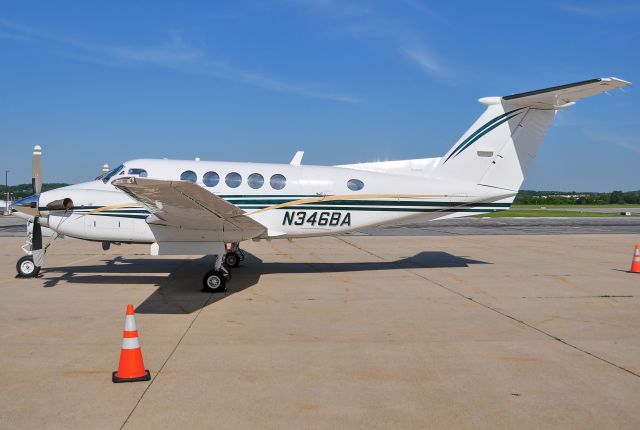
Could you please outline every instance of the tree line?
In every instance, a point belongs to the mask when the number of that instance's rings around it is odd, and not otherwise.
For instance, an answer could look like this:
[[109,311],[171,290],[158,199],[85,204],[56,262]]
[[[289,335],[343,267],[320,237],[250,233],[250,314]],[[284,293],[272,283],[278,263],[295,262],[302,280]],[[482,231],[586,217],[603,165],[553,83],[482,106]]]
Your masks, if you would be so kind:
[[[11,185],[8,187],[11,198],[15,200],[32,195],[33,191],[32,184],[21,184],[17,185]],[[63,183],[43,183],[42,186],[42,191],[47,191],[62,187],[69,184]],[[5,200],[7,190],[4,184],[0,186],[0,199]]]
[[541,191],[521,190],[514,200],[514,204],[551,205],[556,205],[560,204],[567,205],[589,205],[612,204],[640,204],[640,191],[633,191],[625,192],[617,190],[610,192],[604,192],[600,193],[592,192],[577,192]]
[[[579,192],[543,191],[521,190],[517,195],[513,204],[552,205],[562,204],[571,205],[628,204],[640,204],[640,191],[633,191],[625,192],[616,190],[616,191],[600,193],[592,192]],[[9,185],[9,191],[13,199],[18,199],[33,194],[32,184]],[[42,187],[43,192],[68,185],[64,183],[45,183]],[[0,199],[4,199],[6,192],[6,187],[0,184]]]

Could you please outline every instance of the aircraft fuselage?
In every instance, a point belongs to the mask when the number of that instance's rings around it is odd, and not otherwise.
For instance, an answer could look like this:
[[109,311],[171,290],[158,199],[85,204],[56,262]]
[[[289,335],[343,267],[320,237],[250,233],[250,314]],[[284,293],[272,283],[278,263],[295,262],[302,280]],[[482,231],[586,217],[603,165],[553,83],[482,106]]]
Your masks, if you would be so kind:
[[[96,241],[151,243],[161,241],[184,240],[238,242],[249,237],[239,237],[237,232],[194,230],[187,231],[150,225],[146,221],[150,214],[148,209],[112,185],[111,181],[121,177],[136,176],[167,180],[189,180],[244,210],[247,215],[267,228],[262,237],[297,237],[331,235],[404,220],[419,216],[429,219],[477,214],[507,209],[514,197],[506,192],[466,183],[461,183],[420,175],[374,172],[343,167],[338,167],[253,163],[212,162],[188,160],[167,160],[141,159],[127,162],[115,169],[107,177],[42,193],[38,202],[43,225],[67,236]],[[46,208],[53,202],[68,199],[73,200],[73,209],[66,210]]]

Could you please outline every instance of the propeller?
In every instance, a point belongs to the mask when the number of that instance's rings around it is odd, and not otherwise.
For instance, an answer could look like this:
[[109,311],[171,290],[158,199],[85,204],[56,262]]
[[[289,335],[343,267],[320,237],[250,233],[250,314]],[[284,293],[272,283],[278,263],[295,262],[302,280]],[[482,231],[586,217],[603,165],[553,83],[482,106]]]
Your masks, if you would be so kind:
[[[38,268],[42,267],[44,263],[45,249],[43,246],[43,234],[41,222],[41,215],[39,209],[39,200],[42,189],[42,169],[41,165],[42,153],[42,147],[38,145],[33,147],[32,168],[32,181],[33,195],[26,197],[14,202],[13,209],[14,215],[27,221],[28,230],[31,234],[30,249],[34,265]],[[52,209],[65,210],[73,209],[73,202],[68,198],[58,201],[50,202],[46,207],[52,206]]]
[[[35,266],[39,268],[43,266],[44,262],[44,252],[42,240],[42,230],[39,216],[35,216],[33,219],[31,247],[33,261]],[[39,144],[33,147],[32,166],[32,180],[33,194],[39,197],[42,187],[42,169],[41,165],[42,157],[42,148]],[[36,214],[39,215],[39,209],[37,205],[38,200],[36,200]]]
[[32,180],[33,194],[38,195],[40,194],[42,186],[42,170],[41,163],[42,153],[42,149],[40,145],[36,145],[33,150],[32,165]]
[[42,187],[42,172],[41,167],[42,151],[42,147],[38,145],[33,147],[32,164],[32,188],[33,194],[15,201],[12,206],[12,213],[16,216],[28,220],[32,217],[40,215],[38,205],[39,198]]

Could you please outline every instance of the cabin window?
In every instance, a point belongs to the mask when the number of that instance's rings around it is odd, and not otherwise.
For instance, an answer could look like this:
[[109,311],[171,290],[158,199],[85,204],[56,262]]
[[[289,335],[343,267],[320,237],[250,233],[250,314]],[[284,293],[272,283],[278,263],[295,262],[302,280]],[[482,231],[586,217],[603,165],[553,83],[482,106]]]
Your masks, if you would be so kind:
[[347,186],[350,190],[354,191],[358,191],[364,188],[364,184],[361,180],[355,179],[351,179],[347,181]]
[[250,187],[254,189],[258,189],[262,187],[264,183],[264,178],[261,174],[257,173],[254,173],[250,175],[249,174],[247,182]]
[[136,175],[140,177],[147,177],[148,175],[146,170],[144,169],[136,168],[132,168],[128,170],[128,175]]
[[188,170],[186,171],[184,171],[180,176],[180,180],[184,180],[189,181],[195,183],[197,180],[197,176],[195,172]]
[[228,174],[227,174],[225,178],[225,182],[229,188],[236,188],[241,185],[242,181],[242,178],[240,174],[236,172],[232,172]]
[[203,179],[203,183],[208,187],[215,187],[219,182],[219,175],[215,172],[211,171],[204,173]]
[[270,180],[270,184],[273,189],[279,190],[283,189],[286,185],[286,177],[280,174],[275,174],[271,176]]

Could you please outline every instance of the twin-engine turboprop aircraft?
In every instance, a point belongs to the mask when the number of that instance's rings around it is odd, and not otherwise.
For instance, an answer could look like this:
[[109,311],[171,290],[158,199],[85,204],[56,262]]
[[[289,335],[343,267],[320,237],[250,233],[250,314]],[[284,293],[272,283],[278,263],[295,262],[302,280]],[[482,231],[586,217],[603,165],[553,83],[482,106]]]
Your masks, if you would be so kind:
[[238,245],[247,239],[305,237],[331,235],[422,216],[435,220],[466,216],[509,209],[527,171],[557,111],[573,105],[578,100],[631,84],[616,78],[600,78],[510,96],[480,98],[486,110],[443,157],[329,166],[301,166],[302,153],[297,153],[290,164],[274,164],[142,159],[128,161],[95,180],[41,193],[40,147],[35,147],[33,175],[34,195],[14,203],[14,213],[29,222],[27,243],[23,248],[27,255],[17,262],[18,275],[26,277],[36,276],[44,263],[43,235],[54,239],[59,235],[102,242],[105,249],[112,243],[149,243],[151,255],[215,255],[214,267],[203,276],[203,287],[209,291],[224,291],[229,267],[236,267],[243,257]]

